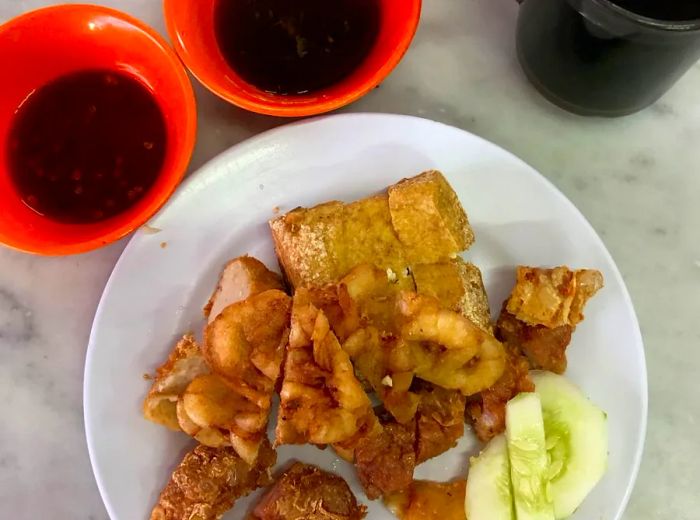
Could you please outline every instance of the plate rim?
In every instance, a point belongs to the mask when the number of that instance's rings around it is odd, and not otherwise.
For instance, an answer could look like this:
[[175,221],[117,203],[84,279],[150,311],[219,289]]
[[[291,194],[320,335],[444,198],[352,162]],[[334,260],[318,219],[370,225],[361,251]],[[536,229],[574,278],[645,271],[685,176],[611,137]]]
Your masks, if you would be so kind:
[[[146,224],[169,210],[179,198],[188,196],[190,186],[206,182],[209,176],[214,175],[219,163],[225,163],[238,154],[241,149],[253,146],[297,128],[309,125],[322,125],[330,120],[357,120],[375,119],[403,121],[411,121],[417,124],[433,125],[464,134],[485,146],[497,149],[524,168],[529,170],[542,186],[572,211],[572,215],[579,219],[595,238],[605,258],[609,261],[613,275],[620,286],[625,306],[630,309],[634,335],[633,341],[640,346],[641,394],[641,410],[638,445],[635,452],[632,471],[614,520],[620,520],[626,510],[637,481],[646,444],[648,425],[649,387],[645,347],[636,310],[627,286],[617,264],[599,234],[578,207],[549,179],[517,155],[495,143],[464,129],[434,120],[410,115],[390,113],[356,112],[313,117],[281,125],[254,135],[235,144],[214,156],[188,175],[167,202]],[[135,245],[136,234],[132,233],[131,237],[115,263],[102,291],[92,322],[88,342],[83,373],[83,416],[84,430],[92,472],[101,498],[110,519],[115,519],[116,515],[101,477],[96,468],[94,437],[89,416],[91,398],[88,391],[92,378],[89,370],[96,350],[95,344],[96,326],[103,313],[107,295],[116,279],[116,275],[124,259]]]

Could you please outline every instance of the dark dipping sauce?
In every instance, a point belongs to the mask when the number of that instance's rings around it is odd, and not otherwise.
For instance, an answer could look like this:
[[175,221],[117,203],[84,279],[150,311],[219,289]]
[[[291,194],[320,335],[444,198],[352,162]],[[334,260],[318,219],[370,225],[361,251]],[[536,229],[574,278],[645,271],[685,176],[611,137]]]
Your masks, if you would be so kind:
[[9,170],[15,186],[26,205],[47,218],[66,223],[82,224],[100,221],[114,216],[133,206],[155,183],[165,159],[166,129],[163,114],[149,90],[138,80],[122,73],[99,70],[86,70],[61,77],[38,89],[19,108],[9,135]]
[[696,19],[700,19],[700,1],[696,0],[612,0],[613,3],[627,10],[653,19],[669,21],[684,21]]
[[304,94],[324,89],[342,80],[355,70],[367,57],[377,38],[380,22],[380,8],[377,0],[218,0],[215,11],[215,31],[220,51],[229,65],[241,78],[259,89],[276,94]]

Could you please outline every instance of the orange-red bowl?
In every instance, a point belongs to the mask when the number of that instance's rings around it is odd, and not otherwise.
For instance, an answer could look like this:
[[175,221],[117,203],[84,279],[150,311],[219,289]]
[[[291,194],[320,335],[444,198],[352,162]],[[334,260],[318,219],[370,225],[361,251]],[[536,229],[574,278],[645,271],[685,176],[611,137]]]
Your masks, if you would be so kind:
[[380,30],[376,43],[366,60],[349,77],[326,89],[305,95],[285,96],[272,94],[261,90],[243,80],[227,63],[219,50],[214,31],[214,14],[216,0],[164,0],[164,6],[167,28],[177,52],[194,76],[206,87],[216,95],[242,108],[268,115],[297,117],[319,114],[339,108],[356,100],[381,83],[399,62],[407,50],[414,36],[420,18],[421,0],[380,0],[381,17]]
[[[141,22],[119,11],[92,5],[59,5],[26,13],[0,26],[0,62],[5,73],[0,85],[0,242],[15,249],[46,255],[72,254],[91,250],[121,238],[147,221],[168,199],[184,175],[194,146],[196,130],[196,111],[194,95],[186,72],[175,53],[155,31]],[[160,106],[166,122],[167,135],[166,158],[156,183],[137,204],[120,214],[105,221],[83,225],[65,224],[48,219],[31,210],[21,200],[11,180],[7,164],[8,135],[18,107],[33,90],[62,75],[80,70],[97,68],[118,71],[134,76],[147,86]]]

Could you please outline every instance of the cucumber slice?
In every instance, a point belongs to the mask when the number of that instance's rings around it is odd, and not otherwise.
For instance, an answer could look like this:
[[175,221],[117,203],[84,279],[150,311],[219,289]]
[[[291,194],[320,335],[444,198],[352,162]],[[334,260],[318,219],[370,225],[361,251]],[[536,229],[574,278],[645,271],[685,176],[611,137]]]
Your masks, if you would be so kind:
[[553,506],[547,488],[549,472],[549,465],[546,449],[544,425],[540,399],[536,393],[521,393],[506,404],[506,435],[511,471],[512,487],[517,520],[554,520]]
[[471,457],[466,489],[465,506],[466,517],[470,520],[514,520],[513,499],[511,485],[510,468],[506,440],[502,434],[491,440],[484,450],[476,457]]
[[554,505],[554,512],[557,519],[566,518],[573,514],[607,470],[608,446],[607,415],[590,402],[578,388],[564,377],[550,372],[540,371],[532,371],[531,376],[541,401],[548,455],[550,462],[550,492]]

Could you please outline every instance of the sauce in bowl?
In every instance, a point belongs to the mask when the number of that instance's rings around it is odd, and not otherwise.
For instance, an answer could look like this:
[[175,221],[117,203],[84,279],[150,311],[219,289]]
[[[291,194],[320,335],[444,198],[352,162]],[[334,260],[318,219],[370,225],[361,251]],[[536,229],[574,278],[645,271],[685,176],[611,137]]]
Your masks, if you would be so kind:
[[164,164],[166,148],[166,124],[160,108],[148,88],[135,78],[120,72],[100,70],[84,70],[60,77],[31,93],[17,110],[15,119],[8,135],[8,165],[11,178],[24,203],[38,213],[48,218],[65,223],[80,224],[102,221],[125,211],[137,203],[154,184]]
[[380,8],[378,0],[219,0],[215,10],[215,34],[221,53],[228,64],[244,80],[260,89],[271,93],[287,95],[302,94],[318,91],[337,83],[355,70],[369,54],[377,38],[380,26]]

